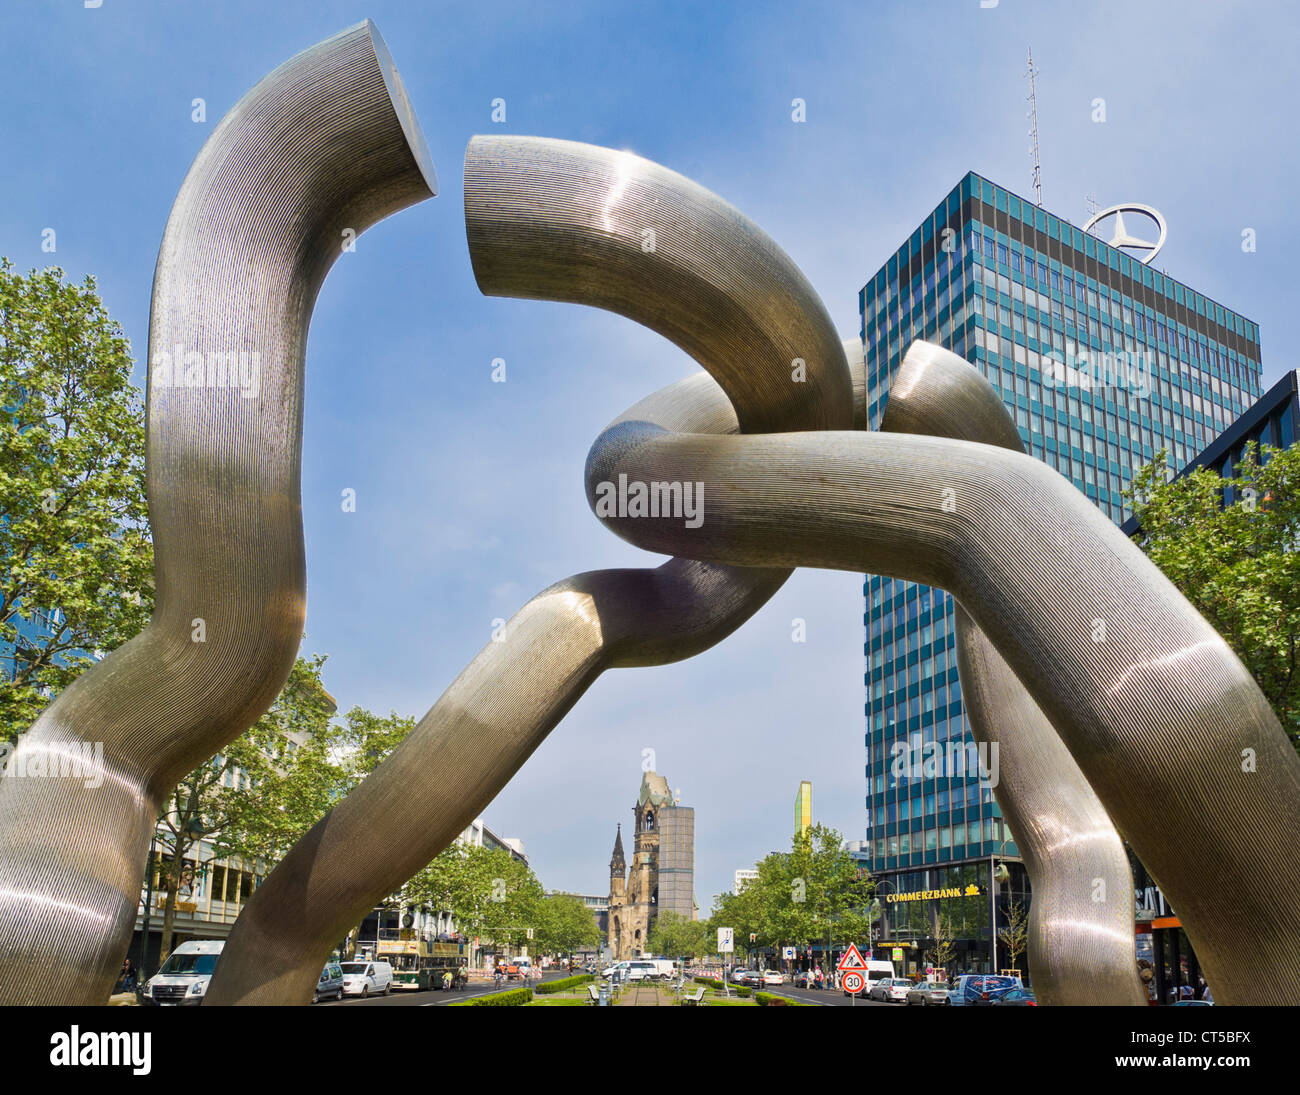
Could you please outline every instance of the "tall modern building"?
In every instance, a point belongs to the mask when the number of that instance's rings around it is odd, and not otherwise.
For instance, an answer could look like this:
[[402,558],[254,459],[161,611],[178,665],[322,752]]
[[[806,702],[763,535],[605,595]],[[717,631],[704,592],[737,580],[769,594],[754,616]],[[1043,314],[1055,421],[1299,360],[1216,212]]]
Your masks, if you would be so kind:
[[[1028,451],[1060,471],[1118,524],[1126,518],[1121,492],[1138,469],[1166,447],[1179,468],[1203,450],[1261,394],[1259,331],[1256,324],[1055,215],[973,173],[966,175],[865,285],[860,295],[870,426],[877,428],[902,356],[916,338],[939,343],[974,363],[1001,393]],[[1010,901],[1026,899],[1028,886],[1016,845],[977,766],[911,764],[931,742],[949,755],[949,743],[972,744],[958,678],[952,598],[939,589],[869,575],[864,586],[867,841],[860,857],[876,877],[881,910],[875,945],[913,971],[939,932],[954,940],[957,968],[981,971],[1009,964],[1004,947],[994,956],[993,918],[1002,927]]]
[[812,825],[812,782],[806,780],[800,782],[799,788],[794,800],[794,833],[797,837],[807,831]]
[[[1258,459],[1263,445],[1278,449],[1288,448],[1300,441],[1300,369],[1287,373],[1204,450],[1178,472],[1180,477],[1202,468],[1208,469],[1225,478],[1236,476],[1249,448]],[[1138,531],[1137,521],[1130,516],[1121,527],[1130,537]]]

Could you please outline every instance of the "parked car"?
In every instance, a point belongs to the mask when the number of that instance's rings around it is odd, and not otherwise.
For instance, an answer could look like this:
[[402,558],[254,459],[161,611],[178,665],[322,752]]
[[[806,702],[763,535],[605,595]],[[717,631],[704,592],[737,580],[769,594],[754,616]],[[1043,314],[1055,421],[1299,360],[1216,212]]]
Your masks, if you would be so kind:
[[762,984],[767,985],[781,985],[786,983],[786,978],[780,971],[772,970],[766,970],[761,974]]
[[164,962],[157,974],[147,980],[140,989],[139,1000],[144,1006],[196,1006],[201,1004],[223,948],[225,940],[195,941],[185,942],[175,948]]
[[955,1006],[980,1006],[987,1005],[1011,989],[1023,987],[1019,978],[1001,975],[963,975],[958,978],[950,990],[949,1003]]
[[332,996],[336,1000],[341,1000],[343,996],[343,972],[341,966],[337,963],[328,963],[323,969],[313,994],[311,1003],[315,1004],[321,1000]]
[[924,981],[910,986],[906,995],[906,1003],[910,1006],[916,1004],[924,1006],[935,1005],[949,1005],[949,987],[946,982]]
[[372,995],[389,995],[392,987],[392,966],[386,961],[372,960],[345,962],[340,964],[343,977],[343,990],[345,995],[365,997]]
[[870,987],[868,995],[870,999],[889,1003],[896,1002],[906,1003],[908,992],[912,986],[911,982],[902,979],[884,978],[877,981]]
[[1037,1006],[1036,999],[1032,991],[1021,987],[1017,987],[1009,990],[998,997],[990,1001],[993,1005],[1004,1006],[1027,1006],[1032,1007]]
[[732,970],[730,975],[730,979],[733,983],[744,984],[751,971],[743,967],[739,967]]

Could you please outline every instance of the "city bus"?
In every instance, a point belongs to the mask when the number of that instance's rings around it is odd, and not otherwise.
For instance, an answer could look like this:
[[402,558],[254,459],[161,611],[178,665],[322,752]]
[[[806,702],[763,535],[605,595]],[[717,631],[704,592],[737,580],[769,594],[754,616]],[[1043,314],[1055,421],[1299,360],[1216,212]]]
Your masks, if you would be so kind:
[[465,944],[432,942],[422,939],[379,940],[376,958],[388,961],[393,969],[393,989],[409,989],[417,991],[443,988],[443,972],[450,971],[455,977],[465,960]]

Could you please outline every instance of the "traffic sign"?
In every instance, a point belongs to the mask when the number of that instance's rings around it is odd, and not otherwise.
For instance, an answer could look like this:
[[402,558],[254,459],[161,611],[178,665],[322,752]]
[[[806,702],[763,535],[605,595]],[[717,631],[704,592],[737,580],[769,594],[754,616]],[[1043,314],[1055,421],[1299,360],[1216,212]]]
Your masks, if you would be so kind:
[[782,955],[783,959],[792,960],[796,958],[796,948],[792,946],[783,947]]
[[864,978],[861,973],[851,971],[845,973],[842,980],[842,986],[845,991],[851,994],[856,994],[861,992],[864,986]]
[[729,927],[721,927],[717,929],[718,953],[725,954],[734,952],[734,929]]
[[837,970],[841,972],[848,971],[866,971],[868,966],[855,944],[851,943],[837,965]]

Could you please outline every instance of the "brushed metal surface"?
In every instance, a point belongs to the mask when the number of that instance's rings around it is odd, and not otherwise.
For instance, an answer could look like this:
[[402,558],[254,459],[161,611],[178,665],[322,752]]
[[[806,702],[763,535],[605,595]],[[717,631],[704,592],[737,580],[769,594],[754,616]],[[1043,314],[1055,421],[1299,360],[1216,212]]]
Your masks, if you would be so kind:
[[[369,20],[300,53],[264,78],[224,117],[198,155],[176,198],[159,251],[150,317],[147,474],[157,588],[156,611],[146,630],[82,675],[46,709],[21,741],[14,760],[27,764],[81,742],[103,742],[102,786],[71,779],[0,779],[0,1004],[103,1004],[128,947],[141,893],[145,857],[161,799],[181,777],[251,725],[271,703],[286,679],[301,639],[305,607],[305,569],[300,503],[302,379],[307,328],[320,284],[348,238],[385,216],[432,195],[436,184],[427,149],[383,41]],[[208,372],[208,354],[249,354],[237,385],[216,366]],[[180,383],[163,375],[163,353],[176,357]],[[196,371],[186,364],[187,354],[203,354]]]
[[[575,575],[538,594],[506,624],[503,641],[488,643],[392,754],[294,848],[256,891],[232,931],[207,997],[207,1004],[307,1003],[330,949],[371,910],[451,843],[480,814],[600,673],[609,668],[663,664],[691,656],[721,640],[761,607],[789,576],[788,569],[738,569],[676,558],[657,568],[601,571]],[[853,386],[845,351],[817,294],[781,249],[736,209],[679,174],[627,153],[560,140],[475,137],[466,152],[465,192],[467,234],[475,275],[484,293],[586,304],[618,312],[669,338],[717,376],[693,376],[639,405],[641,413],[669,430],[816,429],[852,427]],[[655,228],[655,248],[647,251],[645,228]]]
[[623,420],[598,438],[587,464],[588,498],[594,502],[596,484],[626,475],[630,481],[705,483],[705,520],[695,529],[670,518],[603,515],[605,526],[643,549],[742,566],[810,566],[881,574],[945,588],[964,606],[1058,732],[1114,823],[1158,881],[1180,917],[1220,1003],[1290,1003],[1300,991],[1300,964],[1293,941],[1300,937],[1300,884],[1291,845],[1300,815],[1300,761],[1252,677],[1226,643],[1133,543],[1061,475],[1033,458],[985,443],[909,434],[832,432],[727,437],[671,433],[652,423]]
[[[998,749],[998,781],[992,791],[1021,853],[1032,884],[1029,918],[1028,958],[1036,997],[1044,1005],[1148,1005],[1147,995],[1138,976],[1134,931],[1134,889],[1126,851],[1102,804],[1051,724],[1007,663],[958,602],[954,610],[963,705],[975,740]],[[931,343],[915,342],[908,350],[891,385],[880,427],[883,432],[916,433],[982,442],[1023,453],[1015,423],[998,393],[978,370],[958,356]]]

